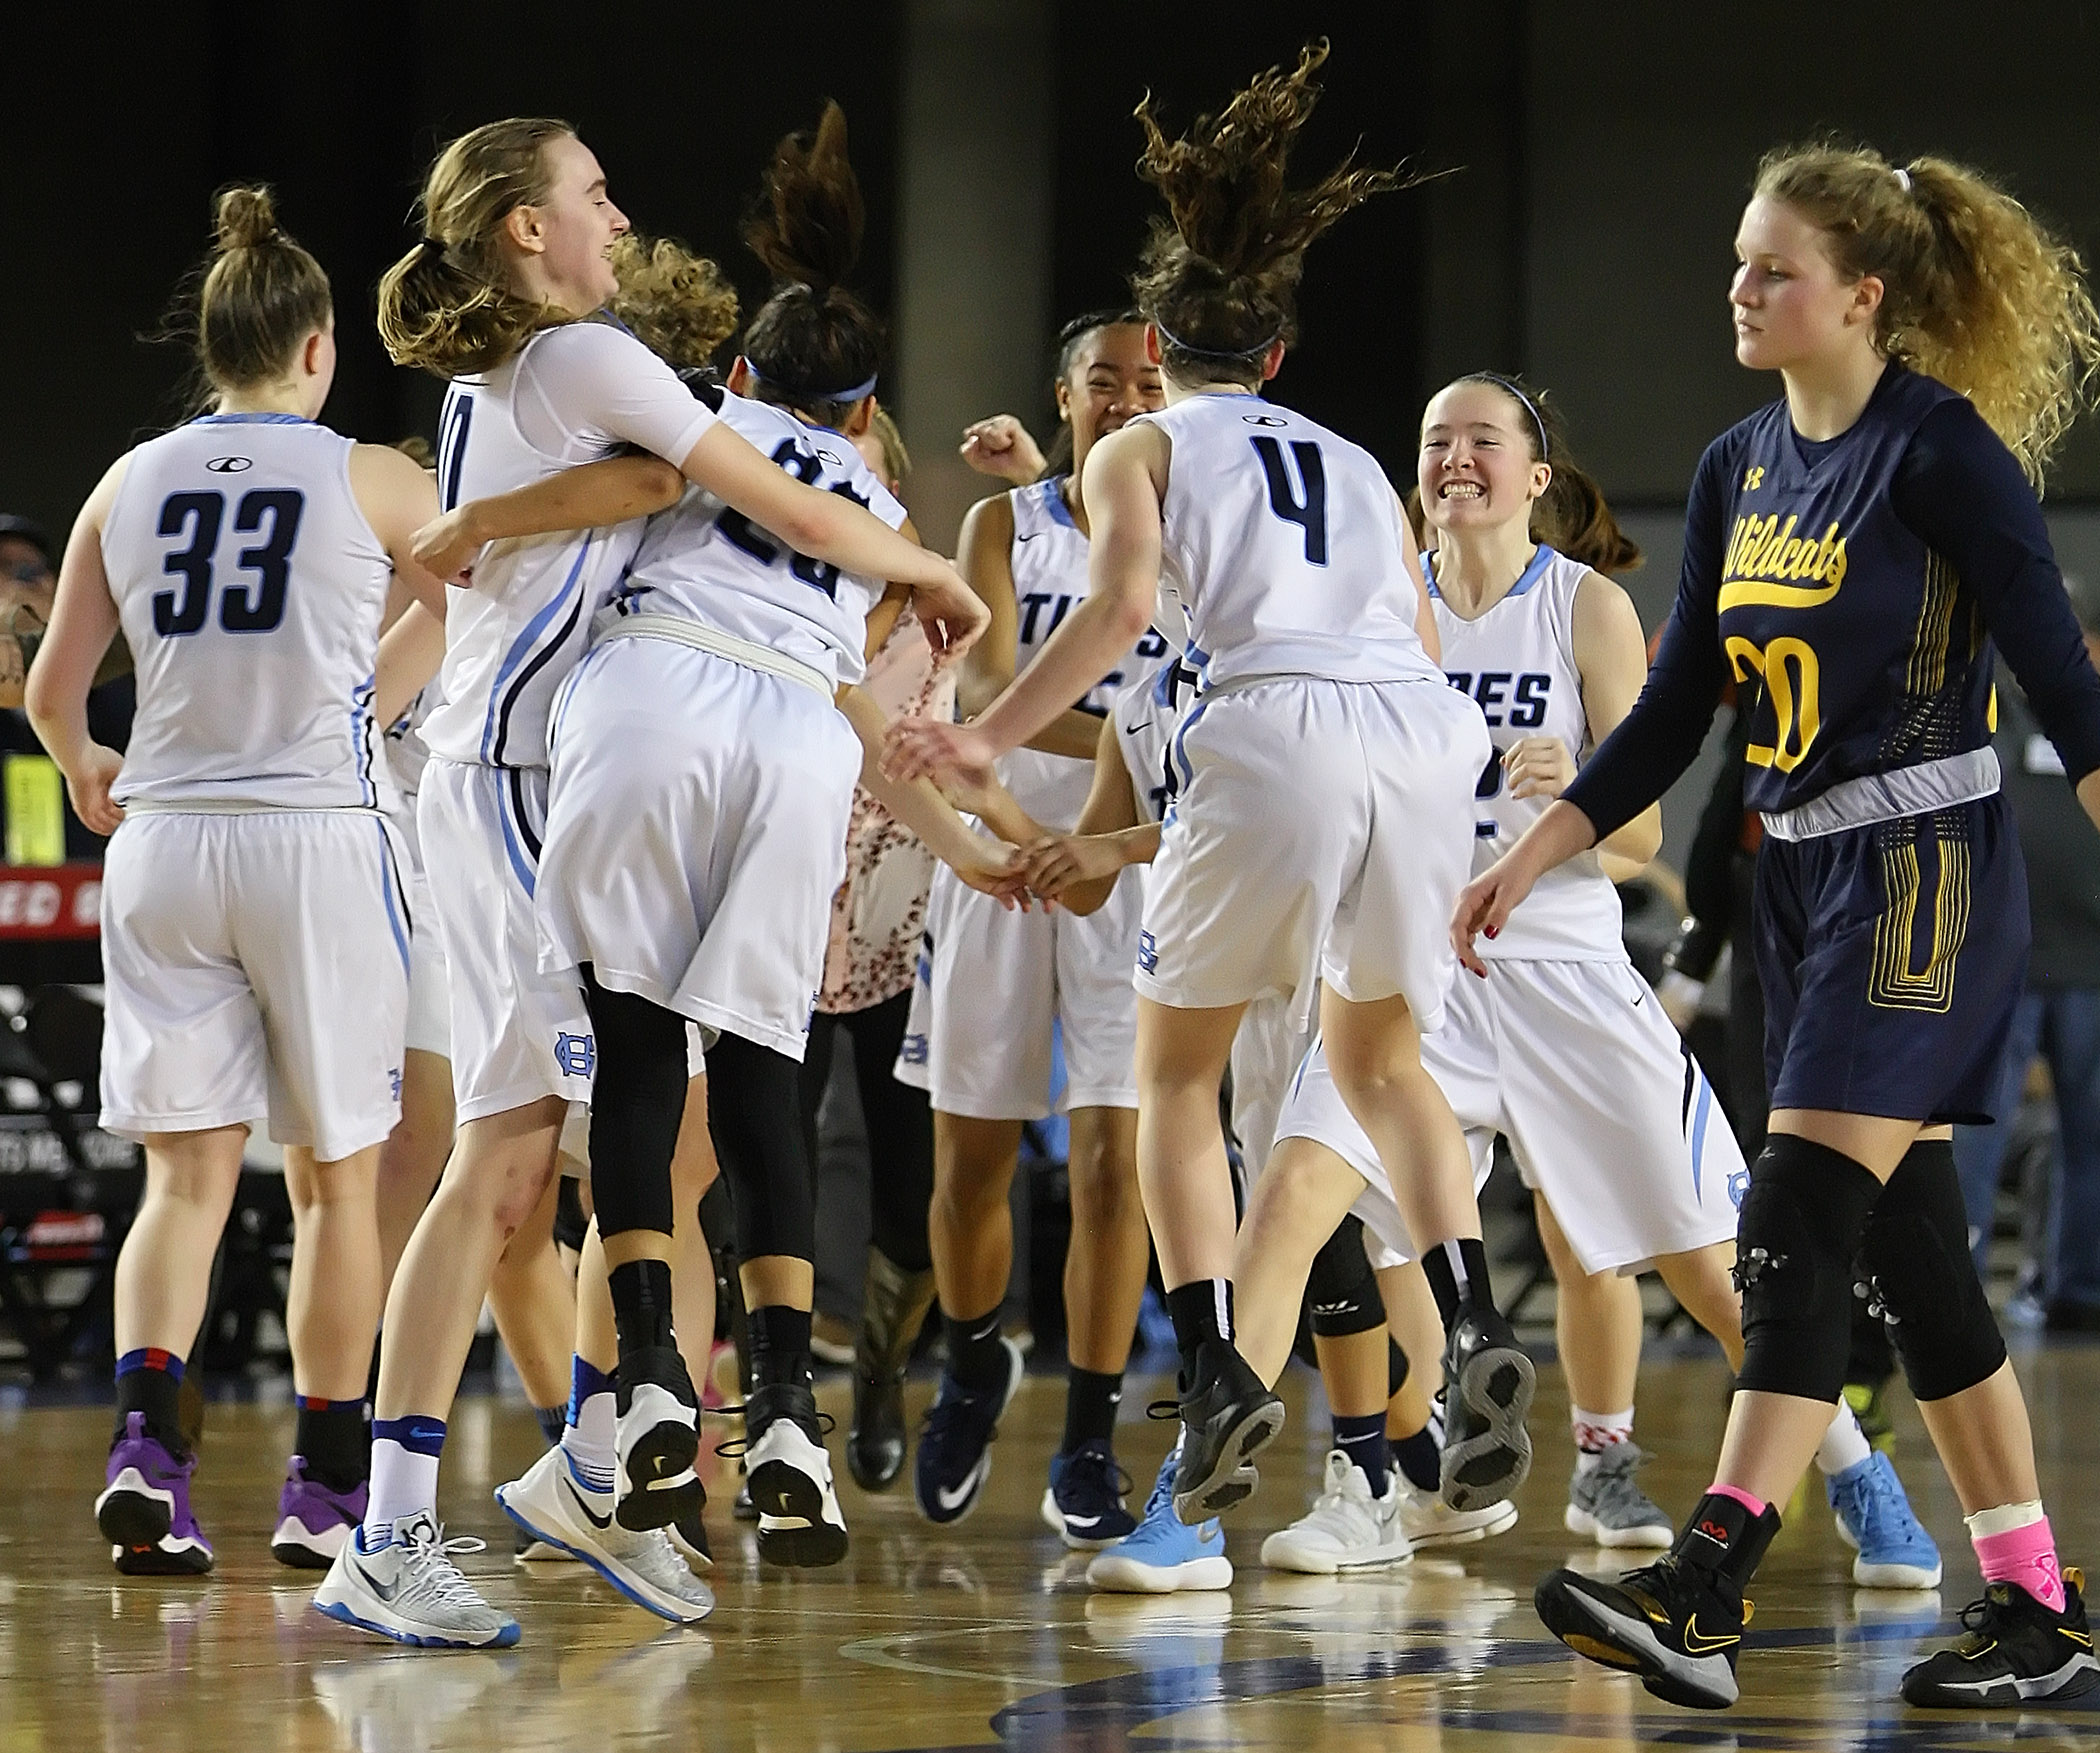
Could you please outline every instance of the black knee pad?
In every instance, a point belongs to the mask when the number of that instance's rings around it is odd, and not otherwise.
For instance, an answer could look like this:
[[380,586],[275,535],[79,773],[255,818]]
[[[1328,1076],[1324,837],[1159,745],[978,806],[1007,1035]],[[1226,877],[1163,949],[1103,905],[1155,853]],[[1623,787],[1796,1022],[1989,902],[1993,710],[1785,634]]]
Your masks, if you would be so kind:
[[777,1051],[725,1032],[708,1052],[709,1121],[717,1155],[733,1195],[738,1257],[745,1261],[774,1256],[814,1259],[815,1175],[801,1120],[798,1064]]
[[1363,1225],[1354,1215],[1346,1215],[1314,1258],[1308,1278],[1311,1329],[1316,1336],[1340,1338],[1384,1327],[1387,1318],[1376,1278],[1365,1251]]
[[1854,1257],[1870,1212],[1881,1193],[1880,1183],[1863,1165],[1841,1153],[1791,1135],[1774,1134],[1758,1158],[1740,1209],[1735,1283],[1741,1294],[1745,1356],[1738,1387],[1834,1403],[1842,1391],[1849,1354]]
[[593,1203],[602,1238],[638,1230],[669,1234],[675,1229],[669,1169],[683,1112],[687,1084],[685,1019],[643,997],[601,988],[585,970],[585,997],[592,1021],[596,1062],[589,1127]]
[[1870,1311],[1879,1311],[1917,1401],[1943,1400],[1991,1377],[2008,1355],[1969,1251],[1967,1218],[1950,1141],[1916,1143],[1900,1163],[1869,1220],[1860,1248]]

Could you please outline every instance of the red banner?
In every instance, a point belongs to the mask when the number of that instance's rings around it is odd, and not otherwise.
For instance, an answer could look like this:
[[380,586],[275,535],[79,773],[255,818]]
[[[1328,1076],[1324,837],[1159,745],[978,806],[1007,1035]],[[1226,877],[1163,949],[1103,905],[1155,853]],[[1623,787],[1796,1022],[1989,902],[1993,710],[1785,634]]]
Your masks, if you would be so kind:
[[27,939],[68,939],[93,940],[99,936],[99,916],[103,873],[100,864],[78,863],[52,867],[0,867],[0,941]]

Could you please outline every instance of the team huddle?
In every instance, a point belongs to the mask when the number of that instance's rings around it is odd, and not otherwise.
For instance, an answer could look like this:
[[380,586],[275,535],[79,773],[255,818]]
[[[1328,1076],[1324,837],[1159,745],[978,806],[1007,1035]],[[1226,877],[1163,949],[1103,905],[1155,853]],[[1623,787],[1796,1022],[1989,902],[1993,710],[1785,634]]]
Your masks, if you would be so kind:
[[[1307,247],[1400,174],[1345,165],[1306,188],[1285,179],[1324,47],[1174,137],[1142,106],[1140,175],[1164,198],[1123,309],[1068,324],[1055,366],[1070,455],[1049,469],[1010,419],[973,427],[965,453],[1015,484],[972,510],[954,564],[918,542],[877,388],[883,328],[848,287],[864,222],[839,110],[777,148],[746,236],[775,283],[718,376],[739,313],[711,262],[632,236],[593,153],[563,122],[497,121],[448,144],[424,182],[421,236],[380,285],[387,351],[448,383],[431,467],[318,424],[335,366],[332,292],[257,188],[226,191],[194,315],[211,410],[117,459],[80,512],[28,690],[30,717],[107,852],[102,1125],[145,1146],[148,1190],[118,1264],[117,1425],[95,1518],[122,1572],[204,1573],[181,1384],[251,1126],[282,1143],[297,1229],[287,1320],[300,1411],[272,1550],[317,1571],[321,1613],[409,1646],[507,1646],[521,1630],[462,1574],[436,1512],[447,1417],[485,1301],[547,1416],[547,1452],[496,1495],[525,1548],[580,1560],[636,1605],[678,1624],[713,1610],[698,1461],[720,1248],[732,1250],[743,1372],[741,1466],[765,1564],[832,1566],[849,1544],[812,1383],[815,1065],[850,1031],[873,1145],[925,1222],[877,1219],[846,1451],[855,1479],[951,1524],[979,1502],[1024,1357],[999,1322],[1014,1254],[1007,1199],[1024,1122],[1071,1116],[1067,1414],[1041,1511],[1099,1590],[1223,1589],[1233,1578],[1221,1516],[1252,1493],[1305,1305],[1335,1432],[1311,1509],[1262,1545],[1264,1565],[1331,1574],[1504,1532],[1530,1465],[1534,1365],[1493,1299],[1476,1198],[1505,1139],[1556,1265],[1576,1451],[1566,1525],[1606,1547],[1666,1549],[1623,1577],[1556,1570],[1536,1591],[1549,1630],[1677,1704],[1733,1704],[1749,1583],[1811,1458],[1865,1587],[1934,1587],[1941,1556],[1841,1396],[1856,1282],[1871,1291],[1961,1504],[1986,1584],[1971,1631],[1904,1676],[1910,1703],[1973,1708],[2072,1696],[2098,1683],[2078,1574],[2057,1562],[2019,1386],[1973,1266],[1947,1126],[1985,1119],[2026,958],[2024,878],[1989,741],[1993,663],[2002,652],[2100,822],[2100,686],[2065,598],[2032,487],[2100,363],[2100,328],[2076,258],[1973,171],[1820,146],[1769,155],[1737,232],[1736,356],[1786,395],[1709,446],[1692,488],[1681,590],[1653,665],[1617,571],[1638,560],[1538,387],[1482,369],[1430,398],[1407,498],[1368,451],[1274,400]],[[1746,800],[1764,819],[1756,905],[1773,1113],[1754,1165],[1626,951],[1616,890],[1660,850],[1660,809],[1732,682],[1753,715]],[[1630,1274],[1652,1268],[1727,1354],[1739,1382],[1713,1484],[1679,1526],[1638,1489]],[[1135,1510],[1114,1447],[1122,1379],[1155,1253],[1179,1352],[1179,1437]],[[138,721],[122,756],[89,738],[87,688],[120,631],[138,669]],[[945,1359],[914,1451],[901,1412],[911,1343],[937,1295]],[[574,1292],[551,1244],[558,1204],[573,1213]]]

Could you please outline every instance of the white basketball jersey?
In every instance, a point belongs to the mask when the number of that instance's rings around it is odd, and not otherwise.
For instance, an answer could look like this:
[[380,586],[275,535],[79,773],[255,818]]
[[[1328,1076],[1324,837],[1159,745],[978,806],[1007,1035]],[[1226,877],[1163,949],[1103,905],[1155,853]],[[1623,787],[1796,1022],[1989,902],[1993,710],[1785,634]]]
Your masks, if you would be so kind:
[[[1572,652],[1572,619],[1576,590],[1589,568],[1540,543],[1529,566],[1509,594],[1474,621],[1457,617],[1434,590],[1432,557],[1425,557],[1447,678],[1480,705],[1496,752],[1478,786],[1474,875],[1484,872],[1537,818],[1552,800],[1541,797],[1518,799],[1509,796],[1500,757],[1514,743],[1528,736],[1557,737],[1580,763],[1592,752],[1580,677]],[[1476,946],[1486,959],[1623,961],[1622,912],[1615,888],[1603,872],[1595,852],[1588,850],[1544,875],[1494,940],[1480,939]]]
[[1180,657],[1170,657],[1140,672],[1119,691],[1112,705],[1118,746],[1130,777],[1141,821],[1162,824],[1177,799],[1180,777],[1172,756],[1172,744],[1183,714],[1195,692],[1195,676]]
[[[799,553],[701,487],[689,486],[679,504],[651,518],[627,576],[598,623],[601,630],[628,614],[662,614],[689,620],[785,654],[819,670],[836,686],[862,679],[868,614],[887,589],[886,581],[848,573]],[[705,393],[723,422],[802,482],[865,506],[894,530],[906,521],[905,509],[879,482],[850,441],[834,431],[806,424],[785,409],[712,388]]]
[[[1089,589],[1090,544],[1073,519],[1062,490],[1066,477],[1057,475],[1011,492],[1015,530],[1009,560],[1017,608],[1016,675],[1025,670]],[[1092,762],[1020,747],[998,762],[999,777],[1024,811],[1046,828],[1068,832],[1082,814],[1091,782]],[[1148,632],[1128,655],[1075,705],[1096,716],[1106,714],[1134,663],[1164,657],[1169,645],[1156,632]]]
[[386,729],[384,743],[387,770],[396,793],[404,800],[412,800],[417,796],[430,752],[422,731],[441,697],[438,682],[434,680],[421,690],[400,718]]
[[[641,540],[642,519],[611,528],[491,542],[473,564],[471,588],[453,587],[448,594],[447,653],[441,676],[442,701],[424,727],[430,753],[453,761],[524,768],[548,765],[547,724],[554,695],[586,647],[591,618],[612,594]],[[519,396],[534,398],[534,431],[550,426],[538,374],[557,375],[569,359],[611,349],[631,349],[632,376],[643,389],[672,374],[634,337],[603,323],[577,323],[542,330],[506,363],[483,375],[455,380],[447,392],[439,429],[438,482],[444,508],[531,485],[569,467],[611,456],[631,437],[603,426],[563,430],[556,421],[543,436],[559,442],[535,443],[522,428]],[[705,426],[706,411],[688,395],[693,415]]]
[[129,746],[112,795],[119,804],[240,805],[301,809],[376,806],[373,670],[392,562],[353,496],[347,469],[353,441],[291,414],[221,414],[204,416],[135,449],[101,535],[104,564],[137,672],[137,710]]
[[1174,625],[1171,604],[1185,612],[1190,626],[1189,658],[1202,689],[1255,677],[1285,675],[1368,682],[1435,679],[1437,674],[1414,629],[1419,597],[1402,559],[1399,512],[1389,480],[1368,452],[1298,414],[1251,394],[1204,393],[1136,418],[1159,425],[1173,445],[1164,509],[1163,624]]

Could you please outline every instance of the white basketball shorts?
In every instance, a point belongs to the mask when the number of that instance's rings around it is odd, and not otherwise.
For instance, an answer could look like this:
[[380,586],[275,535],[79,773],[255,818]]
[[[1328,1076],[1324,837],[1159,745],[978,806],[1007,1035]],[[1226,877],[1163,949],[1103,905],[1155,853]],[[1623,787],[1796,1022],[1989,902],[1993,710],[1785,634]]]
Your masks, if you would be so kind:
[[1447,927],[1457,893],[1469,876],[1473,842],[1473,793],[1491,745],[1478,707],[1439,681],[1375,684],[1278,677],[1202,697],[1184,716],[1171,748],[1183,782],[1147,886],[1135,988],[1142,996],[1181,1008],[1217,1008],[1273,993],[1299,992],[1302,1016],[1306,970],[1317,963],[1328,986],[1361,1003],[1403,994],[1421,1027],[1434,1028],[1455,964]]
[[122,825],[106,851],[101,913],[107,1008],[101,1078],[102,1126],[126,1138],[267,1122],[270,1138],[335,1162],[383,1141],[398,1120],[402,1042],[410,954],[409,923],[396,846],[386,823],[372,812],[311,810],[232,814],[136,813]]
[[449,981],[422,856],[415,796],[400,799],[401,809],[388,811],[387,818],[402,848],[409,914],[413,922],[405,1039],[406,1048],[450,1059],[450,1002]]
[[[1496,1133],[1507,1138],[1526,1185],[1544,1194],[1586,1272],[1637,1270],[1653,1259],[1730,1240],[1748,1178],[1742,1155],[1706,1080],[1631,963],[1496,960],[1486,981],[1464,975],[1453,989],[1442,1030],[1423,1041],[1423,1062],[1450,1101],[1473,1154],[1477,1187],[1485,1178]],[[1335,1091],[1323,1054],[1315,1050],[1286,1104],[1278,1136],[1306,1136],[1329,1146],[1364,1175],[1376,1203],[1391,1196],[1374,1151]],[[1403,1227],[1394,1248],[1409,1254]]]
[[1052,1024],[1060,1028],[1067,1080],[1056,1107],[1064,1111],[1096,1107],[1136,1109],[1134,1054],[1137,999],[1131,979],[1140,923],[1142,887],[1133,872],[1123,874],[1100,909],[1083,918],[1060,909],[1012,911],[965,885],[944,865],[935,872],[927,909],[926,937],[896,1073],[900,1082],[928,1091],[934,1110],[973,1118],[1033,1120],[1051,1114]]
[[457,1120],[462,1123],[513,1109],[549,1096],[587,1103],[596,1053],[580,985],[574,976],[542,973],[533,900],[545,820],[547,775],[544,770],[459,763],[432,756],[417,794],[421,843],[450,989],[450,1045]]
[[803,685],[670,640],[624,637],[595,647],[571,678],[556,707],[549,817],[538,902],[542,968],[550,973],[589,964],[602,987],[633,993],[685,1016],[709,1033],[727,1032],[800,1060],[822,974],[833,897],[844,875],[846,828],[863,755],[857,736],[831,702]]

